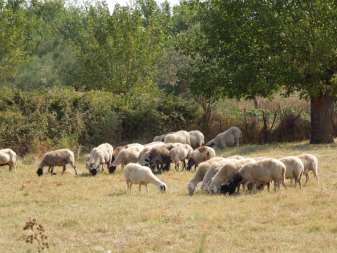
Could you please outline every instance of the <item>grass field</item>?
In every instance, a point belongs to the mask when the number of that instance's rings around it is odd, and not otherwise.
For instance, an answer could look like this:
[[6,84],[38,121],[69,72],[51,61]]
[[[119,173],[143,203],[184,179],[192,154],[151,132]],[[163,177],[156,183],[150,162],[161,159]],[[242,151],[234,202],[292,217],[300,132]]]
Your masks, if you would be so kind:
[[314,146],[303,143],[255,146],[246,146],[224,152],[229,155],[238,154],[250,156],[266,156],[279,157],[307,152],[317,155],[319,159],[321,184],[319,186],[311,177],[308,185],[301,190],[291,187],[276,193],[267,191],[250,195],[242,194],[236,197],[210,196],[197,191],[193,197],[187,196],[186,185],[193,173],[172,171],[159,176],[168,184],[168,192],[162,195],[153,185],[149,186],[149,193],[138,191],[138,187],[134,187],[132,194],[127,194],[124,179],[120,171],[115,175],[99,175],[95,177],[87,177],[83,162],[77,164],[82,175],[73,177],[71,168],[65,176],[60,175],[61,168],[56,168],[57,176],[45,175],[39,178],[35,173],[36,167],[28,158],[20,162],[16,173],[9,173],[7,167],[0,170],[1,199],[0,204],[0,252],[37,252],[36,245],[25,243],[23,227],[30,217],[35,218],[45,229],[48,236],[49,252],[242,252],[337,252],[337,176],[336,171],[337,145]]

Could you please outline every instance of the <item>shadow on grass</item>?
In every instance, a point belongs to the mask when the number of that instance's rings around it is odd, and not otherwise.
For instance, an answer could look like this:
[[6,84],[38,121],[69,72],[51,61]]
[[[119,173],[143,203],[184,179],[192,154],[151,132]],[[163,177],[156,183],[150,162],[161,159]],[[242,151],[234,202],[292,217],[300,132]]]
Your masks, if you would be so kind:
[[126,190],[118,190],[120,191],[113,192],[108,194],[107,196],[111,197],[115,197],[127,195],[127,194]]

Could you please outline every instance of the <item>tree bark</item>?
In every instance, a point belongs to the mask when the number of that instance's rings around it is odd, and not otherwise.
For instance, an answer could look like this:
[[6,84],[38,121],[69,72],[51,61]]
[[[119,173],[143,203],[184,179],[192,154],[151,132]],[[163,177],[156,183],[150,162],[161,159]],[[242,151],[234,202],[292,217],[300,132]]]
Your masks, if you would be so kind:
[[317,97],[311,97],[311,134],[310,143],[315,144],[332,143],[334,142],[333,133],[333,124],[332,120],[334,107],[334,98],[330,96],[321,95]]

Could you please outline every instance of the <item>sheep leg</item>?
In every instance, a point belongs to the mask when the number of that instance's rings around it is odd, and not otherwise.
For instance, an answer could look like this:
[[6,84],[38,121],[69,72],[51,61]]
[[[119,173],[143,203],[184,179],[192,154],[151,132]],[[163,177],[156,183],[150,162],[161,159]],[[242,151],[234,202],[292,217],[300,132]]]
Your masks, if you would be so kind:
[[317,183],[318,185],[319,183],[319,179],[317,171],[314,170],[313,173],[316,179]]
[[147,183],[146,185],[145,183],[146,191],[149,192],[148,187]]
[[74,170],[76,177],[78,174],[76,168],[76,167],[73,163],[72,166]]
[[66,165],[63,165],[62,175],[64,175],[64,173],[66,169]]
[[50,174],[52,175],[56,175],[56,173],[54,173],[54,166],[51,166],[50,169]]
[[141,192],[141,184],[139,184],[139,192]]
[[305,182],[305,186],[307,184],[309,180],[309,176],[308,173],[305,173],[306,181]]
[[184,158],[183,163],[183,170],[186,170],[186,162]]

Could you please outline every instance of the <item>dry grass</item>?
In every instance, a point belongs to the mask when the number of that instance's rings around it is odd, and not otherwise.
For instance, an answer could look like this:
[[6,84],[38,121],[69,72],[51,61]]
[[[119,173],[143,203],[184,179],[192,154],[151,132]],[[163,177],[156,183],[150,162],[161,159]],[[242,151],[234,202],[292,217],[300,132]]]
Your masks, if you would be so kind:
[[1,198],[0,205],[0,252],[37,252],[35,247],[25,242],[23,228],[27,220],[31,217],[44,226],[50,248],[47,252],[239,252],[243,251],[260,252],[337,252],[337,204],[336,145],[312,146],[303,143],[257,146],[245,146],[239,149],[228,150],[227,155],[240,154],[252,156],[269,156],[278,157],[305,152],[316,154],[320,160],[321,182],[319,186],[313,180],[301,191],[292,187],[277,193],[264,192],[251,195],[243,195],[236,197],[209,196],[199,192],[192,197],[186,194],[186,183],[193,174],[186,172],[178,173],[173,171],[160,176],[168,185],[168,193],[162,194],[152,185],[149,193],[143,192],[139,193],[135,186],[131,195],[125,193],[126,186],[120,172],[113,176],[101,174],[94,178],[85,176],[84,163],[78,164],[84,175],[74,177],[70,168],[65,176],[60,175],[61,168],[56,170],[59,174],[55,176],[44,175],[41,179],[35,175],[35,167],[30,165],[28,161],[23,161],[15,174],[2,167],[0,171]]

